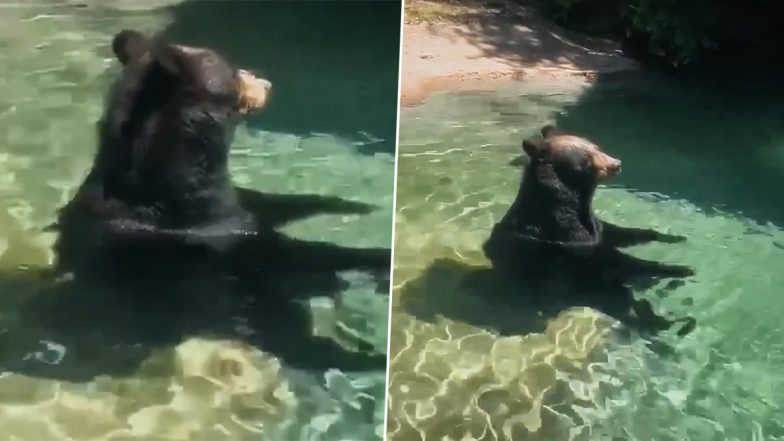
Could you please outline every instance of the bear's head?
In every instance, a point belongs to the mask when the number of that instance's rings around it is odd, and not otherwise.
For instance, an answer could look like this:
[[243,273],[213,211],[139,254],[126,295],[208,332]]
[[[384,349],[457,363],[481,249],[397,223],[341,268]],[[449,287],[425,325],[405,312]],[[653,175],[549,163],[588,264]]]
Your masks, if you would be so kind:
[[503,227],[520,235],[540,241],[564,244],[594,244],[599,242],[601,226],[592,214],[592,198],[599,183],[615,177],[621,171],[621,162],[603,152],[593,143],[582,137],[566,134],[549,125],[541,129],[541,136],[526,138],[521,146],[529,158],[516,199],[501,223]]
[[234,66],[213,50],[168,43],[159,38],[151,39],[134,30],[124,30],[115,35],[112,44],[113,53],[124,69],[110,94],[107,108],[110,113],[104,118],[110,126],[105,128],[124,141],[143,142],[150,143],[155,136],[161,130],[171,130],[171,124],[157,124],[163,115],[178,117],[194,129],[207,126],[231,129],[237,117],[262,108],[266,102],[271,86],[269,81],[255,77],[252,73]]
[[595,188],[599,183],[611,179],[619,174],[621,170],[621,161],[610,156],[602,151],[597,145],[582,137],[566,134],[553,126],[547,125],[541,129],[541,137],[533,137],[525,139],[521,145],[530,160],[527,170],[539,176],[557,180],[566,186],[577,191]]
[[137,31],[131,30],[124,30],[115,35],[112,42],[112,51],[123,67],[140,75],[145,70],[151,80],[156,74],[165,74],[169,76],[169,84],[175,87],[171,94],[184,102],[188,97],[192,101],[206,99],[218,106],[226,106],[239,113],[245,113],[263,108],[272,84],[268,80],[257,78],[247,70],[240,69],[232,65],[214,50],[167,43],[160,38],[150,39]]
[[[104,196],[137,210],[155,206],[157,219],[150,222],[186,225],[219,216],[236,205],[232,195],[228,164],[229,150],[235,127],[242,117],[265,106],[270,91],[271,83],[233,65],[212,49],[186,46],[167,42],[160,38],[150,38],[134,30],[123,30],[113,37],[112,50],[122,69],[108,95],[104,114],[99,124],[99,149],[93,169],[100,178]],[[169,221],[162,220],[166,216],[172,217]]]

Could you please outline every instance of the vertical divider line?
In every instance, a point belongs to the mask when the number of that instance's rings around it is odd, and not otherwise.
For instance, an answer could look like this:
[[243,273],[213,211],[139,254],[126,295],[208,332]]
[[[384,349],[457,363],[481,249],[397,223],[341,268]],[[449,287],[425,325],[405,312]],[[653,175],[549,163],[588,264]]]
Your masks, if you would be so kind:
[[397,208],[398,170],[400,151],[400,126],[403,56],[404,31],[405,15],[405,0],[400,0],[399,52],[398,57],[397,105],[396,118],[395,147],[393,186],[392,227],[391,242],[390,271],[388,295],[388,303],[389,301],[387,324],[386,367],[384,387],[384,413],[383,434],[382,438],[386,441],[388,434],[389,400],[390,395],[389,391],[390,373],[390,356],[392,320],[392,294],[394,282],[396,227]]

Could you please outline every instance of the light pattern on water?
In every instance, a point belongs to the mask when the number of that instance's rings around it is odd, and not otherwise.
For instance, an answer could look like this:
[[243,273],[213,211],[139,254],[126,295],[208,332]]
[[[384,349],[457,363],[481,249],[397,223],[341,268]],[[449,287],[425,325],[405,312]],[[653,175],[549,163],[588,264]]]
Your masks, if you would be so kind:
[[[112,330],[75,329],[73,335],[58,335],[36,325],[35,311],[21,310],[21,304],[41,294],[39,283],[28,275],[52,262],[53,235],[41,232],[78,186],[91,163],[95,147],[94,124],[101,112],[103,95],[117,67],[110,50],[111,38],[118,29],[132,28],[153,34],[174,21],[169,9],[138,8],[141,2],[130,2],[134,12],[97,6],[108,2],[39,3],[35,6],[2,7],[0,23],[0,276],[0,335],[27,332],[25,341],[0,339],[0,360],[5,364],[21,359],[56,373],[59,365],[98,374],[89,380],[72,382],[45,375],[32,376],[18,370],[0,371],[0,438],[27,441],[56,440],[155,440],[328,439],[379,440],[383,429],[384,372],[306,371],[289,367],[277,357],[245,342],[197,337],[154,348],[129,375],[102,374],[100,366],[122,364],[122,360],[106,360],[120,352],[101,346]],[[283,232],[296,237],[355,246],[389,247],[391,236],[391,216],[394,157],[390,152],[363,152],[362,134],[346,140],[345,133],[298,134],[241,127],[236,135],[231,164],[234,177],[239,185],[274,193],[316,193],[369,203],[379,208],[365,216],[318,216],[287,226]],[[383,355],[386,349],[387,298],[375,293],[376,282],[366,275],[352,272],[340,275],[349,285],[335,298],[321,297],[310,300],[313,334],[336,341],[350,353],[360,347]],[[77,304],[63,314],[122,314],[121,306],[106,305],[106,310],[86,310]],[[221,310],[227,304],[212,292],[205,298],[194,293],[194,301],[206,301],[203,310]],[[86,335],[95,337],[81,340],[76,351],[68,342]],[[173,322],[189,318],[171,317]],[[258,126],[264,127],[262,114]]]
[[[711,123],[730,120],[737,106],[713,107],[710,96],[662,82],[622,82],[610,87],[592,89],[579,84],[532,83],[505,86],[496,91],[435,95],[418,107],[402,111],[395,244],[395,267],[390,344],[389,431],[392,441],[420,439],[537,440],[784,440],[783,328],[779,312],[784,254],[784,230],[773,222],[753,220],[718,202],[738,201],[746,193],[745,207],[760,206],[753,198],[769,196],[765,170],[784,171],[784,133],[764,132],[773,115],[738,114],[735,120],[749,123],[757,134],[766,133],[764,149],[713,159],[737,146],[718,145],[752,138],[737,126],[710,131]],[[698,328],[683,340],[667,332],[657,338],[671,347],[670,353],[649,345],[641,337],[623,338],[613,330],[614,320],[579,306],[549,317],[498,294],[505,286],[499,282],[473,285],[465,278],[470,269],[488,266],[480,248],[495,221],[505,213],[517,190],[521,172],[507,163],[521,153],[521,139],[552,123],[596,139],[609,153],[624,160],[624,172],[613,186],[599,188],[594,205],[599,216],[618,225],[648,227],[689,237],[685,244],[648,244],[628,250],[639,257],[693,266],[697,274],[675,289],[662,289],[668,280],[634,295],[650,299],[659,313],[695,316]],[[707,193],[696,203],[690,200],[707,182],[721,182],[721,192],[734,185],[734,194]],[[655,193],[658,183],[672,188],[675,182],[684,184],[683,192]],[[703,171],[723,169],[734,175],[705,175]],[[664,110],[691,118],[676,126],[678,117]],[[759,157],[768,158],[765,169],[757,167]],[[671,179],[644,179],[661,173]],[[697,113],[705,105],[705,120]]]

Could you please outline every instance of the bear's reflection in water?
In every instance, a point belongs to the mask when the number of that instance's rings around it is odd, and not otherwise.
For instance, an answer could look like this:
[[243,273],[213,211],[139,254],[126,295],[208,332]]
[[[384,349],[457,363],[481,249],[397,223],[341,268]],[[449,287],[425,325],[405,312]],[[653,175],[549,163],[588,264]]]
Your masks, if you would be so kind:
[[301,301],[314,296],[333,296],[348,286],[335,272],[354,268],[371,270],[378,278],[378,291],[387,293],[390,250],[382,248],[353,249],[327,243],[303,241],[287,237],[271,229],[297,219],[319,214],[365,214],[374,207],[360,203],[316,195],[271,195],[242,189],[240,193],[245,208],[254,213],[270,213],[261,221],[270,227],[267,233],[242,238],[231,252],[215,253],[201,244],[150,248],[143,240],[126,244],[120,249],[90,248],[76,235],[62,236],[55,251],[69,255],[68,266],[74,271],[66,277],[56,271],[28,271],[3,276],[4,292],[29,292],[21,303],[5,305],[4,309],[15,309],[16,322],[1,335],[3,369],[31,375],[85,382],[98,375],[131,375],[153,350],[176,345],[187,337],[227,338],[243,340],[281,358],[288,366],[320,370],[335,368],[346,370],[384,369],[386,361],[383,354],[350,351],[325,338],[312,337],[311,313]]
[[[599,220],[592,211],[592,199],[598,183],[612,178],[620,172],[620,161],[602,152],[598,146],[583,138],[566,134],[551,126],[544,126],[542,136],[525,139],[522,146],[529,158],[517,196],[505,215],[494,227],[482,250],[493,265],[489,268],[473,268],[455,261],[443,260],[435,262],[420,279],[406,288],[418,293],[403,292],[403,306],[419,318],[428,320],[439,314],[511,334],[541,331],[545,320],[570,307],[586,306],[600,311],[645,334],[652,334],[671,328],[676,322],[684,323],[677,333],[684,335],[692,330],[696,322],[690,318],[669,319],[656,314],[648,300],[634,298],[632,287],[649,288],[663,278],[673,278],[663,289],[671,289],[684,283],[680,279],[693,275],[693,270],[689,267],[646,260],[621,252],[619,248],[656,241],[667,243],[683,242],[686,238],[647,229],[621,227]],[[457,292],[465,297],[454,298]]]

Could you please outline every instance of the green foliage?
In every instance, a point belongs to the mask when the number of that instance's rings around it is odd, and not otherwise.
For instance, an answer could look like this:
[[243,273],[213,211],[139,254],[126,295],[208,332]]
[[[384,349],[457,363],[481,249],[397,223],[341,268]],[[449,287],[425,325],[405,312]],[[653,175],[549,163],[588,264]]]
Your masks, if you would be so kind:
[[618,35],[646,42],[648,53],[669,63],[677,66],[690,62],[705,49],[715,46],[712,32],[718,22],[722,8],[721,3],[714,0],[534,0],[539,9],[555,21],[586,31]]
[[708,1],[692,0],[634,0],[628,4],[625,17],[631,27],[632,32],[641,33],[648,36],[649,51],[653,54],[666,60],[676,65],[687,63],[700,54],[703,49],[715,46],[709,33],[719,18],[714,4]]

